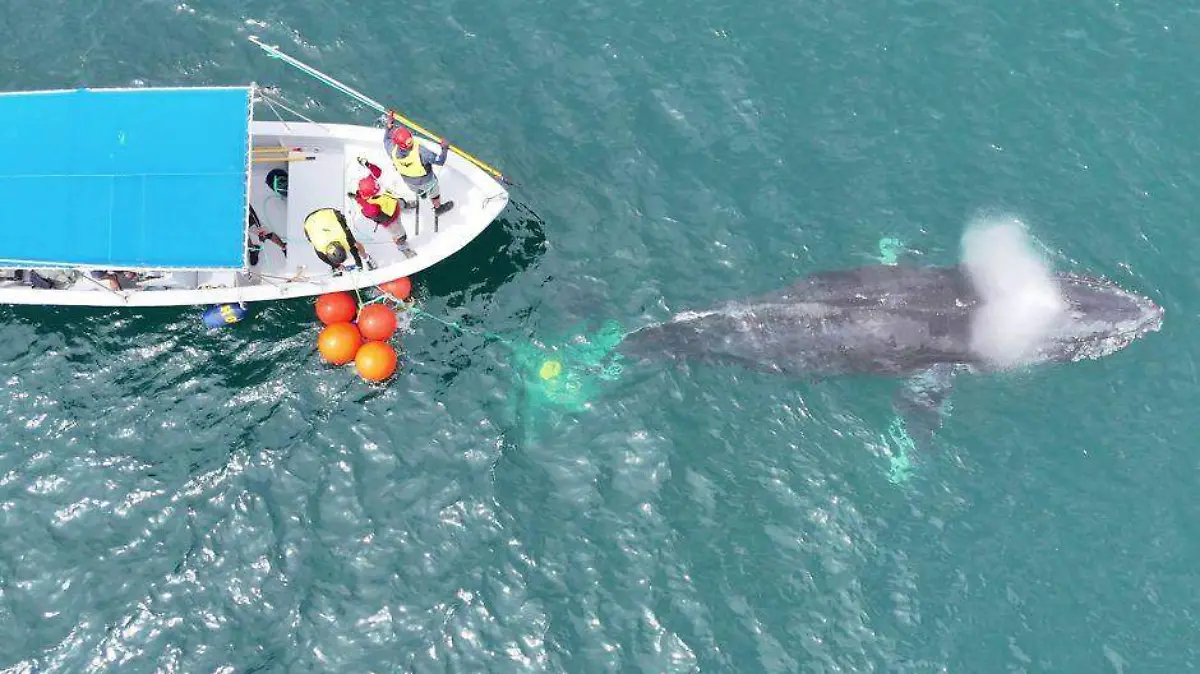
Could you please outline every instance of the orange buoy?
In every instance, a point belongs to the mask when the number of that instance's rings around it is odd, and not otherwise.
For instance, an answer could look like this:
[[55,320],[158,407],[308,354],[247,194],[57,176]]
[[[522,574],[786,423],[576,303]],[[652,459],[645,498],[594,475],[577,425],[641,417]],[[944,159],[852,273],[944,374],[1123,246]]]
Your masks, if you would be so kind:
[[402,301],[406,300],[411,296],[412,286],[411,280],[407,277],[402,277],[377,286],[379,289],[397,299]]
[[396,352],[388,342],[368,342],[359,349],[355,361],[356,370],[363,379],[374,382],[380,382],[386,380],[395,373],[397,362]]
[[381,304],[369,304],[360,311],[357,323],[359,330],[365,340],[370,341],[386,341],[394,334],[397,328],[397,321],[395,313],[392,309]]
[[335,292],[321,295],[316,301],[316,315],[321,322],[327,325],[353,321],[357,312],[357,303],[354,296],[347,292]]
[[329,325],[322,330],[318,339],[318,349],[326,361],[335,365],[344,365],[354,360],[362,344],[362,339],[357,327],[349,322],[337,322]]

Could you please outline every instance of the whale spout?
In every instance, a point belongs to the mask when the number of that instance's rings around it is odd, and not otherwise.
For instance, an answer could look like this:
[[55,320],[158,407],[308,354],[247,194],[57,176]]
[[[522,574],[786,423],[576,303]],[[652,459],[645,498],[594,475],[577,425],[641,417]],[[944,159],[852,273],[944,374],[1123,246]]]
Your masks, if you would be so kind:
[[1015,218],[995,216],[976,220],[969,225],[962,239],[963,265],[981,304],[972,312],[970,349],[991,367],[1001,369],[1038,361],[1039,347],[1062,319],[1067,307],[1047,260],[1035,250],[1024,224]]

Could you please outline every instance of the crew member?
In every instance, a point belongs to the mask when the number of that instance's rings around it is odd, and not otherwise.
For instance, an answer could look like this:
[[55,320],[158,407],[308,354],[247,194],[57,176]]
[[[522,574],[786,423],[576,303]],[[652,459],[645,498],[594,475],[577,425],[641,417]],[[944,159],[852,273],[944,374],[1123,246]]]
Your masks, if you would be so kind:
[[278,235],[268,229],[262,224],[252,206],[249,209],[247,233],[247,243],[248,256],[250,267],[258,264],[262,247],[262,242],[269,240],[278,245],[286,257],[287,251],[287,245]]
[[[357,192],[349,192],[347,196],[355,199],[364,217],[388,229],[392,234],[394,244],[408,257],[413,257],[417,254],[408,246],[406,232],[398,220],[403,209],[413,209],[417,204],[395,196],[390,186],[385,188],[382,184],[382,169],[360,155],[357,162],[371,173],[359,181]],[[395,230],[391,229],[395,223]]]
[[384,140],[385,149],[395,168],[409,188],[415,192],[418,198],[429,198],[436,214],[441,215],[453,208],[453,201],[442,202],[440,196],[440,185],[432,166],[443,166],[448,155],[449,142],[443,138],[440,144],[441,154],[436,154],[424,146],[414,138],[409,130],[396,122],[394,115],[388,114]]
[[334,272],[351,268],[346,264],[348,255],[353,257],[354,267],[363,268],[365,259],[367,268],[374,269],[374,263],[361,243],[356,241],[341,212],[333,208],[322,208],[314,211],[305,218],[304,231],[318,258],[330,266]]
[[359,181],[357,191],[348,193],[358,204],[364,217],[385,227],[389,227],[397,221],[403,209],[413,209],[417,204],[398,197],[389,189],[380,184],[382,169],[363,157],[358,157],[358,163],[371,173]]

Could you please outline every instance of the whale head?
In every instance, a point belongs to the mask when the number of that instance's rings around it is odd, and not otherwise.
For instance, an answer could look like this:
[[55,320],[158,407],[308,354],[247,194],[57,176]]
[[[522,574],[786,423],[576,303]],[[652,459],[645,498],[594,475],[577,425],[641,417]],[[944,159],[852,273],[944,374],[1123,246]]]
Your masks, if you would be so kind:
[[1065,308],[1049,332],[1042,351],[1048,359],[1056,361],[1076,361],[1102,358],[1122,350],[1138,339],[1161,328],[1164,315],[1164,309],[1146,296],[1127,290],[1108,280],[1072,274],[1061,274],[1056,277]]

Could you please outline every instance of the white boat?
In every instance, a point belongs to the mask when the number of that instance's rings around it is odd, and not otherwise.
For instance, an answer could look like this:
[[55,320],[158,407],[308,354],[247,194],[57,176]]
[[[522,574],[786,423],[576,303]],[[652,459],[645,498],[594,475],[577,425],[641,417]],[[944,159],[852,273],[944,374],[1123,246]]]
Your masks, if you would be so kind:
[[[452,210],[436,217],[429,201],[402,212],[399,222],[386,229],[365,218],[350,194],[368,173],[357,161],[362,156],[384,170],[383,182],[401,188],[396,195],[415,202],[385,155],[382,127],[253,119],[262,91],[252,86],[173,89],[94,89],[0,94],[0,141],[7,150],[0,171],[0,199],[10,214],[0,222],[0,297],[3,304],[119,306],[218,305],[285,299],[372,286],[419,272],[456,253],[481,233],[506,207],[509,197],[504,185],[469,156],[450,151],[444,165],[435,167],[443,199],[455,202]],[[314,210],[331,207],[340,211],[377,266],[335,273],[317,257],[304,235],[303,221]],[[287,253],[269,241],[263,242],[257,264],[249,264],[247,226],[251,208],[264,226],[288,242]],[[117,291],[96,277],[101,271],[136,273]],[[286,171],[286,189],[273,189],[267,177],[275,168]],[[409,254],[397,249],[392,233],[399,224],[406,231]],[[30,286],[33,269],[56,282],[52,288]],[[436,151],[433,141],[413,134]]]

